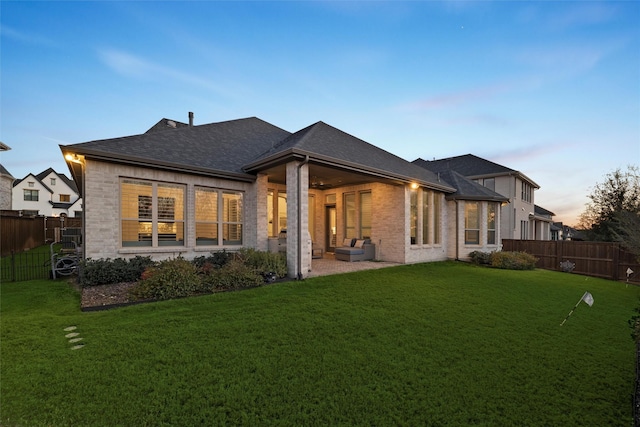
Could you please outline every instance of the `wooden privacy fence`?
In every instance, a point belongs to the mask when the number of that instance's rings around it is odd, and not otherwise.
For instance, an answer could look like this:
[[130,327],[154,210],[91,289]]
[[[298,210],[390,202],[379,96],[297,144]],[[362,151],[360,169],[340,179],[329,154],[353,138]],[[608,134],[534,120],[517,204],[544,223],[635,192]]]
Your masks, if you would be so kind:
[[62,228],[66,229],[68,234],[75,234],[79,235],[82,225],[82,218],[67,218],[35,216],[36,217],[26,216],[23,217],[9,214],[0,215],[0,248],[1,256],[7,256],[14,252],[18,253],[35,248],[50,242],[59,241],[62,239]]
[[[537,267],[550,270],[562,271],[561,263],[569,261],[575,265],[573,272],[579,274],[619,281],[619,280],[632,282],[640,285],[640,265],[636,255],[624,249],[619,243],[599,242],[567,241],[547,241],[502,239],[503,251],[517,251],[526,252],[538,258]],[[632,275],[627,275],[628,268],[633,271]]]
[[0,241],[1,255],[6,256],[14,252],[20,252],[40,246],[45,243],[45,217],[30,217],[8,216],[0,216]]

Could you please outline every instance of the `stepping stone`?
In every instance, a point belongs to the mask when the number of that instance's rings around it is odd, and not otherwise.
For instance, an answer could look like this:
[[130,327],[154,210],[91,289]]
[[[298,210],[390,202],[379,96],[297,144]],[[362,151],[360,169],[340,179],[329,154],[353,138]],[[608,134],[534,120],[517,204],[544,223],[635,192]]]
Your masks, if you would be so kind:
[[76,350],[80,349],[84,347],[84,344],[78,344],[80,345],[76,345],[71,348],[71,350]]
[[77,329],[77,326],[70,326],[66,328],[64,328],[64,332],[65,331],[69,332]]
[[75,343],[80,341],[84,339],[80,337],[77,338],[73,338],[69,340],[69,343]]
[[80,334],[76,332],[72,332],[72,333],[67,334],[66,333],[65,338],[71,338],[75,337],[79,335]]

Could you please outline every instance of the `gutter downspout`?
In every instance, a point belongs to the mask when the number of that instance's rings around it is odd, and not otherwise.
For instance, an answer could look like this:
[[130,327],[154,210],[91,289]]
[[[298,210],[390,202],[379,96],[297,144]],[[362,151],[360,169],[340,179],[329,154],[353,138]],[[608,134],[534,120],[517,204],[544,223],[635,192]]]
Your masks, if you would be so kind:
[[302,226],[301,222],[302,212],[302,201],[301,168],[309,162],[309,156],[305,154],[305,159],[298,165],[297,170],[297,194],[298,210],[297,227],[298,243],[297,266],[297,280],[303,280],[302,269],[302,257],[303,253],[302,244],[303,239],[302,236]]
[[455,199],[456,211],[456,228],[455,226],[456,233],[455,231],[456,236],[455,243],[456,247],[455,260],[459,262],[459,209],[459,204],[457,199]]

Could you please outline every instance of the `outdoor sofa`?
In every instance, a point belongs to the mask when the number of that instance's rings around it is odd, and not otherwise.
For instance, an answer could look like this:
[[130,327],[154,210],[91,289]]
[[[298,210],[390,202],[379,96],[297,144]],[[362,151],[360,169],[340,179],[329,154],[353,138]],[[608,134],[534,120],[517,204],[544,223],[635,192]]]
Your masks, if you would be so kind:
[[356,261],[373,260],[375,257],[375,244],[371,243],[370,239],[345,239],[342,247],[337,247],[335,250],[335,259],[343,261],[352,262]]

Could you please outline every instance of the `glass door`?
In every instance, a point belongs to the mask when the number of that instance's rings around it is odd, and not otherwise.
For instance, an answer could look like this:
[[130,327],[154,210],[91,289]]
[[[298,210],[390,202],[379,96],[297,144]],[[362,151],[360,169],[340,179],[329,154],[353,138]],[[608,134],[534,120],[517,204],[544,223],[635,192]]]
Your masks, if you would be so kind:
[[336,247],[337,220],[336,208],[334,204],[334,206],[326,206],[326,217],[325,221],[326,227],[326,252],[334,252]]

